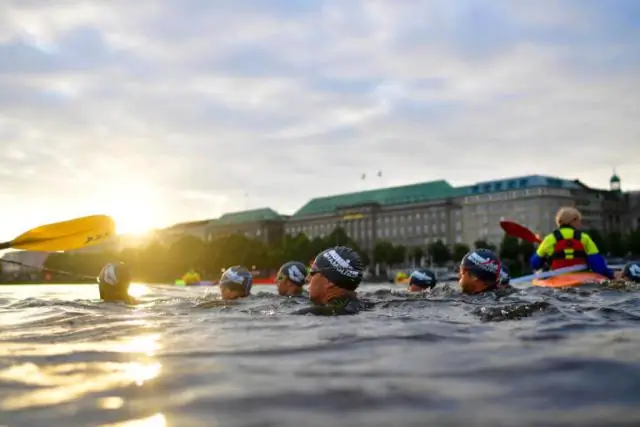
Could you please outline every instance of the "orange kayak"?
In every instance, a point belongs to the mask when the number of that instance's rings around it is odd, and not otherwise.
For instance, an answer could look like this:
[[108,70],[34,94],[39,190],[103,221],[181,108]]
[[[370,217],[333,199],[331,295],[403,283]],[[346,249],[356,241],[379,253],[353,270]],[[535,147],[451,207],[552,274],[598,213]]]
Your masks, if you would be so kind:
[[569,273],[544,279],[536,279],[532,280],[532,284],[535,286],[556,288],[575,287],[587,284],[599,284],[609,279],[597,273],[587,272],[578,272],[576,273]]

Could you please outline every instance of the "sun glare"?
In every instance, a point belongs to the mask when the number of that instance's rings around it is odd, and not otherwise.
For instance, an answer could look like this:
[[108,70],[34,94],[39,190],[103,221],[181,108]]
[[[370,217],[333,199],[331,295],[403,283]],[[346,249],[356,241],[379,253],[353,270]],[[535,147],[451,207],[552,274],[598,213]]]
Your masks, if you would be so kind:
[[106,189],[99,193],[104,194],[103,202],[107,201],[103,209],[105,213],[113,218],[116,224],[117,234],[123,234],[144,235],[155,227],[161,219],[162,209],[160,204],[152,187],[143,181],[137,181],[133,180],[125,182],[110,182],[105,185]]

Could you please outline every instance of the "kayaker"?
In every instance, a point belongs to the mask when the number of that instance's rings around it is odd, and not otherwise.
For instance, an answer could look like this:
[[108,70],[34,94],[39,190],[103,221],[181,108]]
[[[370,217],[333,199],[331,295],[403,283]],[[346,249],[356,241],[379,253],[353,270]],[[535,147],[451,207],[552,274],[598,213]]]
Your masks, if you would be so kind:
[[554,270],[577,265],[586,265],[592,272],[600,274],[610,279],[614,279],[614,272],[608,268],[605,258],[600,254],[596,245],[588,234],[580,230],[582,226],[581,219],[581,213],[573,207],[563,207],[556,213],[556,221],[557,229],[548,235],[544,239],[530,259],[530,265],[533,271],[541,269],[546,260],[550,262],[550,270]]
[[640,283],[640,261],[632,261],[627,263],[621,273],[620,278],[624,280],[633,282]]
[[363,278],[364,266],[360,255],[352,249],[344,246],[337,246],[323,251],[317,255],[311,267],[308,278],[308,290],[309,296],[314,305],[294,312],[293,314],[309,314],[329,316],[342,315],[354,315],[365,309],[365,305],[357,298],[356,290]]
[[293,297],[306,297],[303,287],[306,281],[307,273],[307,268],[302,262],[294,261],[290,261],[283,264],[278,271],[276,278],[276,284],[279,295]]
[[410,292],[423,292],[428,291],[432,289],[436,286],[437,282],[436,276],[431,270],[424,268],[420,268],[411,272],[409,276],[409,281],[407,290]]
[[131,276],[129,268],[122,262],[117,263],[109,263],[104,266],[100,272],[97,278],[99,289],[100,298],[105,301],[112,302],[116,302],[121,301],[127,304],[133,305],[139,302],[131,297],[128,292],[131,281]]
[[463,293],[476,294],[510,287],[506,282],[510,279],[499,257],[492,251],[488,249],[476,249],[466,254],[462,259],[460,265],[460,274],[459,283]]

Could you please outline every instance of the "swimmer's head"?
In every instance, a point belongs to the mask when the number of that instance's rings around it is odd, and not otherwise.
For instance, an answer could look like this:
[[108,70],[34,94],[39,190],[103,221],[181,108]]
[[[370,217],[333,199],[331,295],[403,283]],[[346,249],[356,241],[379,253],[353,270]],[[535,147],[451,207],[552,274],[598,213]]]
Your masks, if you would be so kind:
[[129,268],[123,262],[114,262],[104,266],[97,277],[97,281],[99,286],[100,298],[106,301],[123,301],[127,302],[131,300],[128,291],[131,281],[131,276]]
[[466,254],[463,258],[460,264],[460,276],[459,283],[464,293],[478,293],[494,289],[502,283],[505,278],[502,277],[504,273],[501,260],[494,252],[488,249],[475,249]]
[[222,275],[219,283],[222,299],[226,300],[230,300],[242,298],[249,296],[252,288],[252,274],[246,267],[237,265],[227,268]]
[[622,272],[622,277],[624,280],[631,281],[636,283],[640,283],[640,261],[632,261],[627,263],[624,268]]
[[330,299],[345,295],[355,291],[361,282],[364,274],[364,265],[360,256],[357,252],[350,248],[343,246],[335,246],[335,247],[325,250],[318,254],[313,262],[308,276],[309,282],[308,290],[310,299],[316,303],[321,304],[327,303]]
[[276,284],[279,295],[286,296],[298,295],[302,292],[306,279],[307,272],[306,267],[303,263],[296,261],[289,261],[281,266],[276,277]]
[[437,280],[435,274],[431,270],[424,268],[414,270],[409,277],[408,292],[422,292],[433,288],[437,284]]

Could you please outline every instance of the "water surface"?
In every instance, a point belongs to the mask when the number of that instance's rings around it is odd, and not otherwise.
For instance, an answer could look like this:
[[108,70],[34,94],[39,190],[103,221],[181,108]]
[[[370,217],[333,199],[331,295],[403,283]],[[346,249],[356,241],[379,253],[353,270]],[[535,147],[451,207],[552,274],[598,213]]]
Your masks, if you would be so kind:
[[362,286],[361,295],[377,303],[374,309],[356,316],[329,318],[290,315],[301,303],[277,297],[272,286],[254,286],[254,296],[237,306],[203,309],[193,308],[209,289],[138,285],[137,289],[145,303],[137,307],[96,301],[97,289],[92,285],[0,286],[0,426],[82,426],[105,425],[130,426],[467,426],[640,426],[640,302],[634,288],[565,290],[530,289],[504,298],[460,296],[455,289],[447,289],[431,297],[411,300],[383,291],[390,286]]

